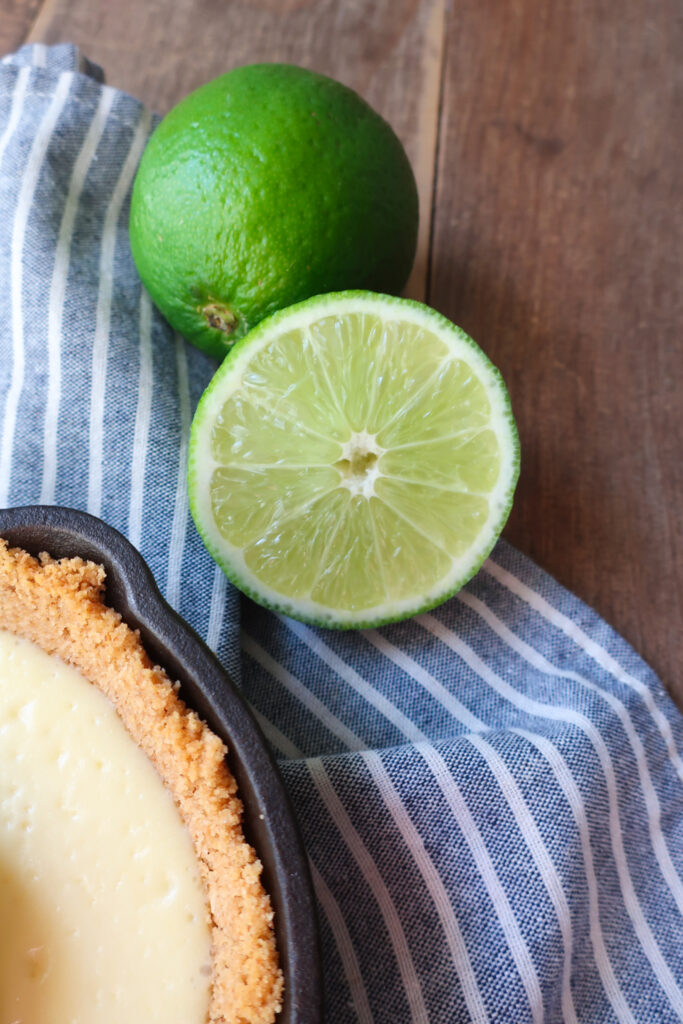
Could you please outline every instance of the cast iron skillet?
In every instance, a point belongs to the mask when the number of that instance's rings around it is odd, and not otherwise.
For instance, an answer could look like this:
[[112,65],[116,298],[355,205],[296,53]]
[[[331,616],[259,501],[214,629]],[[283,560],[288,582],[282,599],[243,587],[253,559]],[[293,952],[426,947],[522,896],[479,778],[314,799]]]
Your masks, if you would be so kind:
[[228,745],[228,763],[235,777],[244,806],[244,831],[263,864],[263,880],[275,909],[275,929],[285,980],[285,999],[277,1024],[322,1024],[320,957],[313,896],[307,862],[289,799],[259,729],[248,708],[217,659],[195,633],[162,599],[149,569],[135,548],[117,531],[88,514],[61,507],[29,506],[0,510],[0,536],[35,555],[46,550],[53,558],[77,556],[103,564],[106,570],[106,603],[120,613],[127,624],[138,629],[149,656],[166,670],[171,679],[181,681],[181,696]]

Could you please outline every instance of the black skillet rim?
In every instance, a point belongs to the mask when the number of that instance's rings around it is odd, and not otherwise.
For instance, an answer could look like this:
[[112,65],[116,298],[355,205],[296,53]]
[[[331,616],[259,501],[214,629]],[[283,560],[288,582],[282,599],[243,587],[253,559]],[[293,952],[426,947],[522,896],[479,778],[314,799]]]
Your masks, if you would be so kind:
[[106,603],[120,613],[127,624],[138,631],[149,656],[164,668],[172,679],[181,681],[180,695],[228,745],[228,763],[235,777],[244,807],[244,831],[263,864],[263,880],[275,910],[275,930],[285,981],[285,999],[277,1024],[322,1024],[321,960],[314,898],[306,855],[287,791],[254,717],[217,658],[184,620],[164,600],[144,559],[123,535],[99,519],[81,511],[55,506],[25,506],[0,510],[0,537],[34,555],[44,551],[56,558],[77,556],[103,564],[106,571]]

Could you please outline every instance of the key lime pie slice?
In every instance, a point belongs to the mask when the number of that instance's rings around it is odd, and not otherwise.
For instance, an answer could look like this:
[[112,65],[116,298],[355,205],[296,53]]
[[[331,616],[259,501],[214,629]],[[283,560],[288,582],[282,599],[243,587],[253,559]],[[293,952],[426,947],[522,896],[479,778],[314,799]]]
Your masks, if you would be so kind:
[[0,540],[0,1022],[13,1024],[271,1024],[280,1008],[283,982],[274,941],[271,904],[260,882],[261,865],[241,832],[241,807],[222,743],[182,702],[167,675],[149,661],[136,635],[103,601],[104,569],[81,560],[36,559]]

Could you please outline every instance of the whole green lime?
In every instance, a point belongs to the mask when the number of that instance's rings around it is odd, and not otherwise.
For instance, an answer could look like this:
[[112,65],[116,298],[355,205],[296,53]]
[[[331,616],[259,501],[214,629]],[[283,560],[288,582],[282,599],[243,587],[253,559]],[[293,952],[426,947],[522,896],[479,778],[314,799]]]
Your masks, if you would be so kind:
[[131,205],[130,236],[134,259],[146,288],[171,325],[196,346],[218,358],[259,321],[276,310],[319,293],[355,287],[396,294],[403,288],[414,260],[418,215],[417,189],[408,158],[392,128],[352,90],[325,76],[287,64],[256,64],[235,69],[191,93],[164,118],[149,141],[136,176]]

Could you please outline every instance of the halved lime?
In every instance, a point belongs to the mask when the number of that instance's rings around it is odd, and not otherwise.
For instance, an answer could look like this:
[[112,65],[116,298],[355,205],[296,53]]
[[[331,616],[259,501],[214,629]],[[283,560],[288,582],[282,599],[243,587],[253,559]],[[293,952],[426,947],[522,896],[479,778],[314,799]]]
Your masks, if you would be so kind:
[[235,344],[202,397],[192,425],[189,465],[189,490],[192,515],[209,551],[236,586],[260,603],[299,619],[336,628],[364,627],[402,619],[434,606],[461,588],[481,566],[507,519],[519,470],[519,442],[507,392],[500,374],[472,339],[434,310],[415,302],[366,292],[344,292],[315,297],[273,315]]

